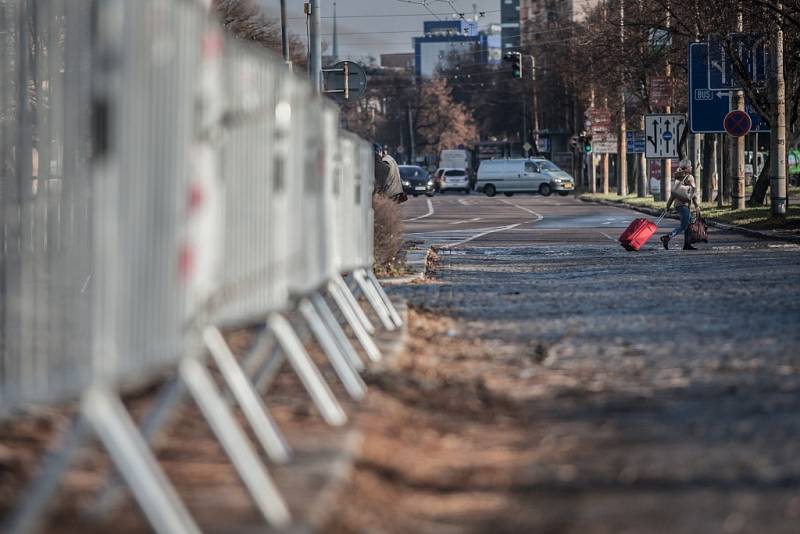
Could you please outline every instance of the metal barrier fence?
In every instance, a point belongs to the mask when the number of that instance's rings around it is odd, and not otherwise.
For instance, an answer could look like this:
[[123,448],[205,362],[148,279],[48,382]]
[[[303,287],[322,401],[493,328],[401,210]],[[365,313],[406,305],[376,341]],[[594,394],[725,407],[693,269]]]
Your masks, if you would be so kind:
[[[282,361],[288,361],[324,418],[333,426],[346,422],[346,415],[296,333],[286,313],[302,317],[350,396],[361,399],[366,387],[358,374],[365,366],[342,325],[347,324],[369,360],[379,360],[371,314],[389,331],[401,325],[400,317],[372,273],[372,155],[369,143],[338,129],[337,107],[313,94],[309,84],[262,50],[224,36],[200,5],[187,0],[51,0],[0,0],[0,188],[2,256],[0,271],[0,421],[39,405],[79,400],[81,408],[59,454],[51,455],[2,527],[17,533],[35,527],[77,447],[94,431],[118,468],[93,506],[94,513],[108,513],[114,507],[122,480],[128,484],[152,525],[158,532],[195,532],[199,530],[147,446],[187,393],[197,403],[266,520],[276,527],[291,523],[289,511],[253,446],[263,449],[273,462],[291,461],[291,448],[270,415],[263,396]],[[127,387],[167,378],[152,412],[138,430],[118,398]],[[264,325],[258,342],[241,362],[230,352],[219,327]],[[231,401],[239,406],[256,439],[253,444],[233,416]],[[369,311],[361,307],[341,274],[346,273],[367,299]],[[223,390],[208,371],[211,364],[220,371]]]

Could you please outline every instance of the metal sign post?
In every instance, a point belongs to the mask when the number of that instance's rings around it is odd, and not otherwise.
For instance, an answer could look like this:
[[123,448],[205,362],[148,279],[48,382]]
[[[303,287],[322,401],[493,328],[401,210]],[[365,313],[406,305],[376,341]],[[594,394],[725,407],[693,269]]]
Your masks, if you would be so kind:
[[750,117],[746,112],[739,110],[731,110],[725,117],[723,124],[726,132],[731,136],[737,138],[747,135],[750,131],[752,126],[752,121]]
[[687,127],[686,116],[682,114],[658,114],[658,115],[645,115],[645,131],[646,139],[645,154],[648,159],[678,159],[678,144]]
[[645,153],[645,146],[646,140],[645,131],[641,130],[626,131],[627,143],[627,153],[640,154]]
[[357,63],[349,61],[343,61],[335,64],[332,68],[322,69],[324,80],[324,88],[323,93],[330,94],[341,97],[345,100],[349,100],[353,98],[357,99],[362,97],[365,91],[367,82],[366,74],[362,66]]
[[[725,133],[723,123],[726,115],[731,109],[731,97],[729,91],[715,90],[711,89],[708,82],[708,43],[690,43],[689,48],[689,109],[690,127],[692,133]],[[747,101],[745,108],[752,121],[751,132],[769,132],[770,128],[766,120],[753,110]]]
[[614,134],[603,134],[605,135],[596,136],[592,141],[592,152],[598,154],[618,154],[618,137]]
[[[732,48],[742,63],[749,79],[755,85],[766,85],[769,59],[766,39],[762,34],[746,33],[733,33],[728,36]],[[708,44],[708,85],[713,90],[738,90],[743,88],[740,77],[735,71],[733,63],[726,50],[722,37],[716,36],[711,38]]]

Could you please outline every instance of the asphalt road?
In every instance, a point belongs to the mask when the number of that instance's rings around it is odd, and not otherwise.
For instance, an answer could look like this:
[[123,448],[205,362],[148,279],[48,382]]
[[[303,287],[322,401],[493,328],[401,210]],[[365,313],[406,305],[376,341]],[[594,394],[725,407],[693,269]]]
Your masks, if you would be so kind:
[[[448,193],[430,198],[422,197],[412,198],[402,207],[407,239],[451,247],[472,246],[522,246],[548,243],[569,244],[601,244],[616,243],[618,237],[633,219],[644,215],[630,210],[581,202],[573,197],[523,195],[487,197],[481,194]],[[734,233],[716,233],[711,248],[732,244],[741,240]],[[676,220],[666,218],[660,226],[667,231],[678,225]],[[655,236],[644,250],[662,250]],[[680,238],[674,242],[673,249],[683,242]]]
[[[485,367],[486,378],[507,384],[493,394],[514,405],[515,428],[524,429],[535,458],[516,473],[506,508],[489,519],[501,531],[608,533],[715,532],[800,533],[800,246],[711,230],[710,241],[695,252],[680,251],[681,237],[665,252],[655,236],[640,253],[625,252],[615,240],[638,212],[580,202],[572,197],[450,195],[412,199],[402,207],[408,239],[443,246],[435,282],[398,288],[412,305],[456,319],[462,336],[496,344],[498,354],[528,353],[537,365],[511,377],[508,366]],[[665,231],[678,223],[669,219],[662,224]]]

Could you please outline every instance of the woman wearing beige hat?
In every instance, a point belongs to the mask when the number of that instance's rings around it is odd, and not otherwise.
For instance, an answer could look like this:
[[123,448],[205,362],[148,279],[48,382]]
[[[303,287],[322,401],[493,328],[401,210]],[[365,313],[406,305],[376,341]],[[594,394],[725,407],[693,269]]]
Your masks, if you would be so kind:
[[665,249],[668,249],[670,240],[680,233],[684,232],[684,243],[683,250],[698,250],[689,243],[689,226],[691,222],[691,207],[694,206],[698,211],[700,208],[697,198],[697,188],[695,179],[692,174],[692,162],[686,158],[679,163],[679,167],[674,176],[673,179],[670,197],[666,206],[666,212],[670,210],[673,202],[680,217],[680,225],[669,233],[660,238]]

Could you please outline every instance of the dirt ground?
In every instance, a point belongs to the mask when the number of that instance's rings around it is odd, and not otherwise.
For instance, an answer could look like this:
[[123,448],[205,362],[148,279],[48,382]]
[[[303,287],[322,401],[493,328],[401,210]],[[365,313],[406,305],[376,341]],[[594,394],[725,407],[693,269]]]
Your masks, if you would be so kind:
[[[626,401],[608,399],[597,385],[597,371],[589,364],[561,365],[577,356],[568,343],[516,345],[470,334],[469,325],[419,308],[409,312],[409,349],[369,376],[370,394],[356,421],[364,436],[363,450],[352,480],[328,529],[331,533],[371,533],[528,532],[532,533],[767,532],[800,532],[800,498],[792,477],[773,486],[747,480],[737,483],[735,475],[714,480],[714,451],[705,457],[667,437],[645,436],[654,405],[646,396]],[[675,478],[660,476],[661,464],[683,457],[687,463],[672,466]],[[615,422],[617,414],[636,417],[640,433],[624,431],[629,422]],[[752,521],[765,513],[776,522],[754,530]],[[639,355],[630,353],[628,365],[635,367]]]
[[[156,441],[155,452],[160,464],[201,529],[206,532],[262,531],[265,524],[225,453],[193,401],[184,399]],[[64,533],[131,534],[152,531],[126,488],[119,503],[110,515],[92,516],[88,513],[105,483],[111,466],[108,455],[90,438],[78,451],[42,521],[43,533]],[[48,449],[56,449],[71,420],[75,407],[65,406],[58,409],[42,409],[32,414],[5,422],[0,428],[0,522],[7,517],[23,490],[37,473]],[[311,404],[297,377],[284,364],[266,397],[268,408],[292,447],[298,449],[310,443],[312,448],[319,444],[334,443],[341,436],[323,421]],[[128,392],[122,399],[136,420],[147,413],[163,383],[157,383],[140,390]],[[288,501],[292,491],[307,495],[305,488],[294,488],[309,481],[296,480],[298,471],[271,465],[264,457],[269,472]],[[339,400],[343,402],[348,413],[354,410],[318,351],[309,346],[312,356],[320,366]],[[231,348],[240,356],[254,340],[254,329],[227,334]],[[301,517],[306,503],[288,502],[294,517]],[[249,429],[240,411],[236,412],[241,428]],[[250,432],[251,444],[257,442]],[[213,369],[219,385],[221,380]]]

